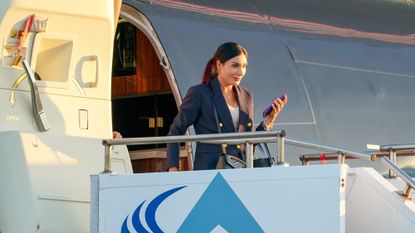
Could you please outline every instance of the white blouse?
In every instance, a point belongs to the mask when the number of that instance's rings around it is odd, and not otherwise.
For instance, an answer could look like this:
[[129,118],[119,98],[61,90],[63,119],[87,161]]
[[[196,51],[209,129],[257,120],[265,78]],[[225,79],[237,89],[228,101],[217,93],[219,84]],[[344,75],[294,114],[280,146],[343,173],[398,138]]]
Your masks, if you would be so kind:
[[236,132],[237,132],[239,127],[238,128],[239,120],[239,106],[237,107],[233,107],[229,105],[228,106],[228,107],[230,111],[232,119]]

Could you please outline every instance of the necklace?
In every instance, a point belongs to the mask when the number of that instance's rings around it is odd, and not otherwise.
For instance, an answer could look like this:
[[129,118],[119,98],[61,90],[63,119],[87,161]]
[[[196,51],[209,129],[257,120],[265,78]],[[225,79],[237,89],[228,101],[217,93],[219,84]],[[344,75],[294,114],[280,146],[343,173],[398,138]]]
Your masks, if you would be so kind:
[[226,89],[221,88],[222,90],[223,95],[226,96],[227,99],[231,99],[231,97],[233,93],[231,92],[233,92],[232,88],[229,92],[228,90],[228,94],[225,90]]

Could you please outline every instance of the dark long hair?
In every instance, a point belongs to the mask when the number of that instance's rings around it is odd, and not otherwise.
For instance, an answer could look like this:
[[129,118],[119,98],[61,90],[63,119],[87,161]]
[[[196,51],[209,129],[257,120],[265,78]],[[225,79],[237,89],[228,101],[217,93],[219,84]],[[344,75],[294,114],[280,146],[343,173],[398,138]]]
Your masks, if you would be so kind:
[[222,63],[224,63],[230,59],[239,55],[244,54],[248,59],[248,53],[245,48],[240,45],[240,44],[233,42],[226,42],[218,47],[213,57],[207,62],[203,75],[202,79],[202,83],[209,83],[213,78],[217,76],[217,72],[216,63],[218,60]]

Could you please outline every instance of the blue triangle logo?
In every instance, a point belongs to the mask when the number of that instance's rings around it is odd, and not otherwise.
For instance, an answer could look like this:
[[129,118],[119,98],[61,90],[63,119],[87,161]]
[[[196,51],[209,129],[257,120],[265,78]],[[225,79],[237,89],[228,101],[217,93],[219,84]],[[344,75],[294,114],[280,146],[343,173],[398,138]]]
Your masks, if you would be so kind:
[[210,232],[219,226],[229,232],[249,232],[253,233],[260,232],[264,232],[250,213],[220,173],[218,173],[214,178],[180,227],[177,233],[186,232]]

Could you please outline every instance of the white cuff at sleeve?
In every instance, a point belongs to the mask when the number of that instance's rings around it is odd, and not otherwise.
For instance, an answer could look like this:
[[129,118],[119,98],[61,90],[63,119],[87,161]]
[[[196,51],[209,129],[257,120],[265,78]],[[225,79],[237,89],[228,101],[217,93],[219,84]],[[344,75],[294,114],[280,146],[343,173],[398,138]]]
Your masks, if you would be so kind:
[[273,125],[271,124],[270,126],[266,125],[267,124],[263,121],[262,120],[262,125],[265,130],[267,131],[272,130]]

